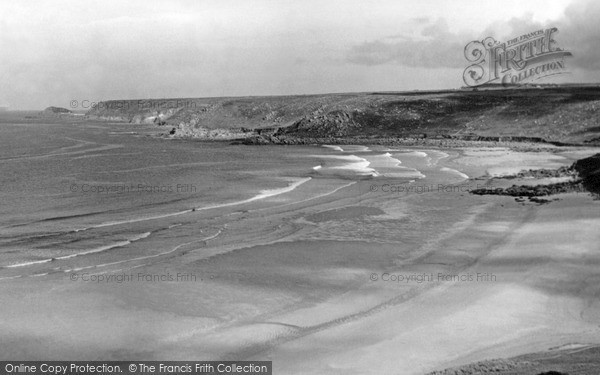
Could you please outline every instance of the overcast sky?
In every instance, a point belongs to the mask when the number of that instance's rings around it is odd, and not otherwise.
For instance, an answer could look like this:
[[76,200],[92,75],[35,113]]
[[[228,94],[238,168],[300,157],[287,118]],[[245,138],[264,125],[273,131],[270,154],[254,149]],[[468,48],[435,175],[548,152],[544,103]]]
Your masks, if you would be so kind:
[[159,1],[18,1],[0,0],[0,105],[10,105],[12,109],[39,109],[51,105],[68,107],[71,100],[89,100],[297,94],[337,92],[455,88],[463,86],[462,73],[467,65],[462,49],[468,42],[490,36],[503,41],[540,28],[558,27],[557,43],[575,56],[566,62],[571,75],[560,79],[573,82],[600,82],[600,2],[591,0],[451,0],[348,0],[340,1],[320,0],[298,1],[275,0]]

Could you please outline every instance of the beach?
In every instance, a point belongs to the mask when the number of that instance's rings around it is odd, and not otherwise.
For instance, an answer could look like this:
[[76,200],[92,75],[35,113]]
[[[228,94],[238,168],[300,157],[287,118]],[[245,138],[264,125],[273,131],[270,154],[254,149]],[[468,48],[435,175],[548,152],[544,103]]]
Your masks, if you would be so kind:
[[[503,196],[470,195],[470,190],[509,182],[490,178],[528,169],[556,168],[595,153],[594,149],[551,148],[536,152],[515,151],[501,147],[447,149],[354,145],[284,147],[280,146],[249,147],[144,137],[142,126],[125,136],[114,126],[95,125],[76,130],[69,124],[52,130],[70,132],[70,139],[52,149],[17,155],[1,155],[7,195],[21,186],[26,205],[9,206],[1,221],[0,267],[2,359],[174,360],[272,360],[275,374],[397,373],[420,374],[485,359],[518,355],[565,345],[595,345],[600,343],[597,264],[600,220],[597,201],[585,192],[557,195],[558,200],[542,205]],[[49,171],[49,180],[10,181],[22,165]],[[68,174],[52,165],[68,158]],[[151,190],[156,186],[173,189],[172,195]],[[125,154],[139,155],[135,165],[129,165]],[[84,185],[110,191],[81,192]]]

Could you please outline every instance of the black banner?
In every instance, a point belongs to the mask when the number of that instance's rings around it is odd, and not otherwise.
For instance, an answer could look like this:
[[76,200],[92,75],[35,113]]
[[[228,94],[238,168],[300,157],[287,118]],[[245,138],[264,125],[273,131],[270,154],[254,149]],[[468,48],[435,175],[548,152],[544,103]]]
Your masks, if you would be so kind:
[[39,375],[76,375],[93,374],[97,375],[128,374],[147,374],[182,375],[186,374],[253,375],[272,375],[272,361],[266,361],[88,361],[0,361],[0,374]]

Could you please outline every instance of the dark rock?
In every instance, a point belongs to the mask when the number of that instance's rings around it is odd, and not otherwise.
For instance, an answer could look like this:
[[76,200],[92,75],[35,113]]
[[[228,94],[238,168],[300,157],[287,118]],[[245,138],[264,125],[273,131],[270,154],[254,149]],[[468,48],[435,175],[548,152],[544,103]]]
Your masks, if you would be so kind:
[[589,191],[593,193],[598,197],[600,194],[600,153],[584,159],[579,160],[575,162],[573,166],[583,180],[583,186]]
[[45,115],[59,115],[72,114],[72,111],[69,110],[65,108],[50,106],[52,107],[48,107],[40,114]]
[[[476,189],[470,192],[477,195],[503,195],[519,197],[535,197],[546,196],[561,193],[590,191],[595,197],[600,197],[600,153],[596,155],[576,161],[573,165],[553,170],[543,169],[537,170],[521,171],[517,175],[505,177],[508,178],[518,178],[533,177],[538,179],[553,177],[573,177],[572,181],[551,184],[530,186],[531,185],[516,185],[506,188],[498,188],[494,189],[486,188]],[[538,199],[536,203],[548,203]]]

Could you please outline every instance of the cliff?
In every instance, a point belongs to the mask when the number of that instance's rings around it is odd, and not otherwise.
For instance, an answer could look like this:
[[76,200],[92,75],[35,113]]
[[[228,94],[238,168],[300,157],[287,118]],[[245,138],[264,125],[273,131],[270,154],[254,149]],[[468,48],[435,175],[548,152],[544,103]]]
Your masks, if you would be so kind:
[[257,143],[287,141],[309,141],[317,139],[344,140],[377,139],[393,137],[404,138],[453,138],[467,140],[523,140],[589,144],[600,144],[600,86],[553,86],[480,90],[455,90],[430,92],[373,93],[337,94],[297,96],[113,101],[103,102],[87,113],[88,118],[139,123],[152,123],[169,126],[174,136],[207,138],[207,134],[221,133],[225,138],[259,137]]

